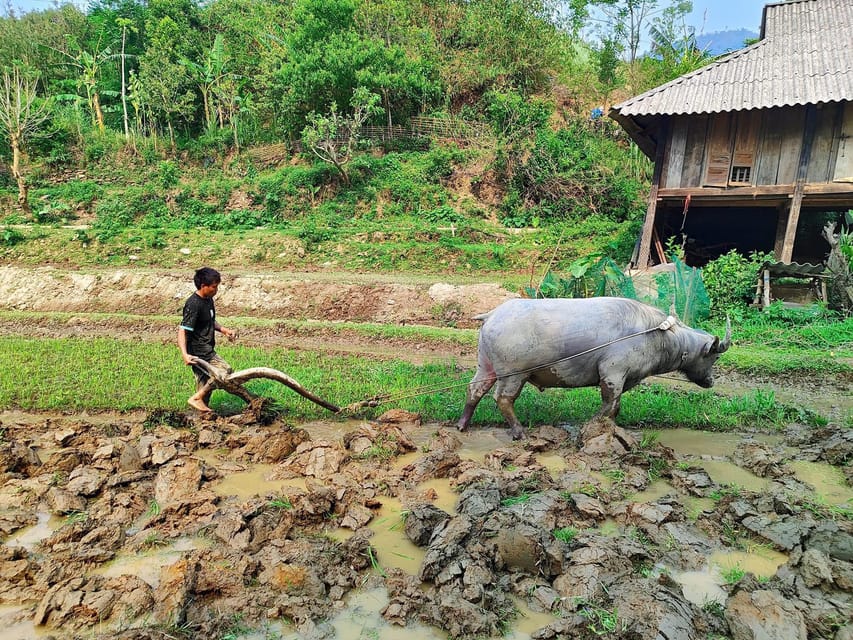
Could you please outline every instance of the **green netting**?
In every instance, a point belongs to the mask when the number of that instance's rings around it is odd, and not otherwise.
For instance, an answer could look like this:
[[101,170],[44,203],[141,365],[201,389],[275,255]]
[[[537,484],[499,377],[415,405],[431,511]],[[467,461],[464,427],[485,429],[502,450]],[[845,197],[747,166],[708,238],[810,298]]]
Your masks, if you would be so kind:
[[676,257],[672,260],[675,267],[673,271],[657,274],[655,278],[657,289],[656,298],[643,300],[668,313],[673,305],[679,318],[689,326],[699,320],[707,319],[710,314],[710,300],[705,288],[700,269],[688,266]]

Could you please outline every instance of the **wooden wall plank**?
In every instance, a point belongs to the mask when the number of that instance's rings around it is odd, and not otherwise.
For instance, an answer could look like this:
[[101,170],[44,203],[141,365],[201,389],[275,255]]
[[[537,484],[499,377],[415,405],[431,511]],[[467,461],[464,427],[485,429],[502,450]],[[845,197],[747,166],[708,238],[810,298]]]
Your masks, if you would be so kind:
[[707,144],[708,151],[703,182],[708,186],[727,186],[732,152],[732,113],[718,113],[711,115]]
[[673,187],[677,188],[682,186],[682,175],[688,129],[688,117],[684,116],[675,116],[673,119],[665,163],[662,175],[662,187]]
[[848,102],[844,106],[844,110],[839,143],[836,158],[833,179],[835,181],[853,181],[853,103]]
[[706,142],[708,126],[708,116],[703,114],[690,117],[686,142],[686,146],[682,176],[682,187],[697,187],[701,185],[703,164],[706,150]]
[[828,182],[830,178],[830,161],[834,128],[838,104],[827,104],[817,107],[817,119],[815,133],[805,179],[806,183],[815,183]]
[[782,140],[776,184],[794,184],[796,180],[799,161],[803,143],[803,134],[806,109],[802,107],[781,109],[778,125]]
[[754,184],[759,186],[764,185],[776,185],[782,145],[782,134],[780,128],[776,125],[777,119],[781,116],[780,109],[771,109],[762,112],[763,125],[760,137],[756,171]]

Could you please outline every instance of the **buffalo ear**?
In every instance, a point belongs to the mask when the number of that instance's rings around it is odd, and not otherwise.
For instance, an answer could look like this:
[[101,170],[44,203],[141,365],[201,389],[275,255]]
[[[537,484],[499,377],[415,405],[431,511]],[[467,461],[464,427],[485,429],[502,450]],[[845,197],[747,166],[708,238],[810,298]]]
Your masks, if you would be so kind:
[[718,353],[720,341],[719,338],[715,336],[712,341],[706,343],[703,349],[703,356],[706,356],[712,353]]

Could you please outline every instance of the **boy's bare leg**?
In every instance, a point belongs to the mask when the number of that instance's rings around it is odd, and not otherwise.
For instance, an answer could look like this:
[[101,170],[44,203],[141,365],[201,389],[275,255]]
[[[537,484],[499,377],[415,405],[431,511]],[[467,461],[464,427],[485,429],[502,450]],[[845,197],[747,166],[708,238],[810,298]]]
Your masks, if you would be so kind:
[[193,408],[204,413],[212,412],[207,403],[208,402],[212,392],[213,383],[209,381],[205,384],[200,386],[195,394],[188,399],[188,404]]

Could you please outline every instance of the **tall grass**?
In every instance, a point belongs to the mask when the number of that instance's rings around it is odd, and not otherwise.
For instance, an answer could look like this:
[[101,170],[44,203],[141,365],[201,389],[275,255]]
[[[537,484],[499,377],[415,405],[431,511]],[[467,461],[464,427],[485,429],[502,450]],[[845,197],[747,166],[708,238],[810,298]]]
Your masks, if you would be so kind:
[[[0,337],[0,407],[58,411],[183,409],[195,385],[189,368],[183,365],[173,345],[110,339],[39,339]],[[457,367],[454,362],[420,365],[396,361],[372,360],[357,356],[331,356],[315,352],[223,346],[219,352],[237,369],[266,365],[285,372],[316,394],[341,407],[380,394],[390,394],[394,401],[362,413],[367,418],[393,407],[419,412],[426,421],[457,420],[472,371]],[[778,403],[772,395],[754,393],[722,399],[707,391],[683,392],[655,385],[634,390],[624,396],[619,422],[626,425],[678,426],[709,429],[729,429],[745,425],[771,429],[792,420],[821,423],[820,416]],[[516,412],[524,424],[576,422],[587,420],[601,405],[596,389],[550,390],[542,394],[527,386],[516,403]],[[292,419],[308,419],[331,415],[277,383],[260,380],[248,383],[253,392],[275,399]],[[477,410],[474,423],[488,424],[504,423],[493,400],[488,396]],[[211,399],[213,408],[227,413],[241,410],[242,401],[218,390]]]

